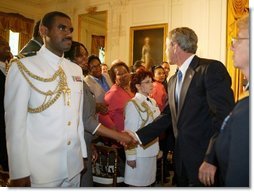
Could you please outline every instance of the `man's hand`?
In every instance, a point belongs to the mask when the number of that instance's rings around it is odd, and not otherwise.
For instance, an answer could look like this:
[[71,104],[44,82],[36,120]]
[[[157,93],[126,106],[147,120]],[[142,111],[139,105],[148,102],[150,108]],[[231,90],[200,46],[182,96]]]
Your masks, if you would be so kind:
[[13,180],[10,181],[10,183],[9,187],[31,187],[31,185],[30,176],[27,177]]
[[130,132],[124,132],[126,131],[122,132],[121,131],[119,141],[121,145],[122,145],[126,148],[130,148],[128,147],[132,146],[132,148],[138,144],[137,140],[134,134],[132,135],[128,133]]
[[204,161],[201,165],[199,169],[199,178],[200,182],[204,184],[206,186],[210,186],[214,184],[215,175],[217,168],[217,167],[211,164]]
[[136,169],[136,160],[130,160],[132,161],[128,160],[127,161],[127,165],[128,165],[134,169],[135,167]]

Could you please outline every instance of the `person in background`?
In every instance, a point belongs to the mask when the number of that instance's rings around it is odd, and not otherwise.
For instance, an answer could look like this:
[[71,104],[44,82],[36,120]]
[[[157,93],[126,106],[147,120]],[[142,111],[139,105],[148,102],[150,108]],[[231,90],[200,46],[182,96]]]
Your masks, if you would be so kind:
[[[81,187],[93,187],[92,168],[92,162],[93,158],[96,159],[97,154],[92,144],[92,139],[94,138],[94,134],[103,136],[120,141],[127,144],[131,143],[132,139],[127,133],[122,133],[108,128],[99,123],[96,111],[96,104],[95,99],[89,88],[83,80],[84,101],[83,108],[83,122],[85,130],[84,135],[87,147],[87,159],[86,157],[87,165],[87,170],[81,174]],[[81,43],[73,41],[71,48],[68,52],[65,52],[65,57],[69,59],[73,62],[80,66],[84,71],[87,65],[86,63],[88,54],[86,47]]]
[[10,47],[8,43],[4,38],[0,36],[0,170],[7,171],[9,171],[8,160],[7,150],[6,145],[6,131],[5,120],[4,101],[5,87],[6,73],[6,69],[9,62],[13,56],[11,52],[10,51]]
[[101,65],[102,72],[104,75],[104,73],[108,74],[108,68],[107,64],[103,63]]
[[34,27],[33,33],[33,37],[32,38],[20,51],[18,57],[20,58],[24,57],[31,56],[35,55],[37,51],[39,51],[41,47],[43,44],[43,40],[40,34],[39,29],[40,24],[41,20],[37,21]]
[[73,62],[79,65],[82,69],[84,77],[88,75],[89,71],[88,62],[88,58],[89,54],[87,48],[81,43],[74,41],[73,40],[70,50],[64,53],[65,58],[67,58],[71,60]]
[[94,95],[97,103],[101,103],[105,107],[105,113],[107,113],[107,109],[108,110],[104,102],[104,97],[105,93],[109,90],[112,85],[111,79],[110,78],[108,74],[102,74],[101,65],[101,63],[99,57],[95,55],[90,55],[88,58],[89,75],[86,76],[85,79],[86,84],[89,86],[90,90]]
[[169,127],[173,128],[175,139],[174,157],[175,161],[176,181],[177,186],[182,187],[204,186],[199,180],[198,174],[199,168],[205,156],[213,156],[213,154],[207,154],[209,147],[213,142],[212,138],[219,130],[224,118],[227,116],[234,106],[234,101],[233,92],[231,89],[231,79],[224,65],[220,61],[201,58],[195,55],[197,48],[198,37],[192,29],[185,27],[180,27],[172,30],[166,40],[166,53],[170,64],[175,64],[179,67],[177,73],[171,77],[168,83],[168,95],[169,105],[157,119],[148,125],[137,131],[136,134],[142,144],[146,144],[159,135]]
[[[127,102],[125,109],[125,116],[124,125],[126,130],[134,131],[134,132],[140,129],[154,120],[161,113],[154,99],[149,97],[149,95],[153,89],[152,73],[144,70],[140,70],[134,74],[133,74],[130,85],[132,92],[136,94],[131,100]],[[157,157],[159,150],[158,137],[146,145],[137,145],[137,147],[125,151],[126,153],[126,159],[124,181],[127,184],[131,186],[149,186],[153,184],[156,180],[157,162]]]
[[137,71],[141,69],[146,70],[144,61],[140,60],[139,60],[135,61],[135,62],[132,67],[132,73],[136,73]]
[[[105,95],[104,99],[105,103],[108,107],[108,114],[105,115],[99,114],[99,122],[100,122],[107,127],[114,129],[120,132],[124,131],[124,110],[125,106],[130,99],[134,97],[134,92],[133,94],[130,88],[130,81],[131,77],[128,66],[122,61],[118,60],[119,61],[115,60],[111,67],[109,72],[111,79],[114,84],[113,85],[110,89]],[[123,175],[124,171],[125,154],[124,149],[122,146],[117,143],[110,141],[109,140],[108,144],[117,148],[120,159],[120,164],[122,165],[123,162],[123,166],[121,166],[120,170],[121,175]]]
[[150,94],[150,97],[154,98],[161,112],[162,112],[167,105],[168,99],[166,98],[168,98],[166,90],[163,84],[163,83],[165,80],[165,72],[163,68],[164,67],[158,66],[154,66],[152,67],[153,81],[153,89]]
[[[219,175],[220,186],[231,187],[250,187],[249,168],[249,132],[249,87],[248,83],[242,98],[238,102],[231,113],[225,118],[219,133],[218,137],[215,141],[214,148],[216,156],[215,161],[209,161],[205,160],[200,167],[199,172],[199,178],[201,182],[208,186],[213,185],[215,180],[215,175],[217,171]],[[234,67],[239,68],[249,82],[249,68],[250,63],[249,50],[250,46],[249,41],[250,36],[249,25],[249,13],[241,18],[236,23],[238,34],[232,40],[231,50],[233,51],[233,55]]]
[[168,62],[167,61],[163,61],[161,64],[161,65],[163,68],[165,72],[165,77],[167,83],[169,79],[170,66]]
[[79,187],[80,183],[80,172],[84,169],[83,158],[87,158],[86,145],[84,138],[84,128],[82,118],[83,95],[82,70],[79,66],[64,58],[64,53],[71,48],[73,27],[70,17],[64,13],[56,11],[52,11],[44,15],[40,25],[40,33],[43,38],[44,44],[36,55],[13,61],[7,75],[4,103],[6,115],[6,133],[10,180],[10,186],[17,187],[23,187],[27,186],[38,187]]
[[115,129],[119,131],[123,131],[124,129],[124,108],[126,104],[134,95],[131,90],[130,87],[130,79],[131,77],[128,66],[123,62],[119,61],[114,63],[111,67],[109,72],[112,82],[114,83],[110,90],[105,94],[104,100],[106,104],[108,107],[108,114],[106,115],[100,115],[100,122],[106,126]]

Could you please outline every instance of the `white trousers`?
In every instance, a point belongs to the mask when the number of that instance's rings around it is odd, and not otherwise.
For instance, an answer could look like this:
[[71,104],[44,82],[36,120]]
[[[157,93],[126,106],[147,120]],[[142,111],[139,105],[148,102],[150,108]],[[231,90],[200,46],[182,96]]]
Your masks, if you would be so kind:
[[31,187],[36,187],[40,188],[49,187],[55,188],[62,187],[80,187],[80,174],[77,175],[71,179],[66,178],[61,180],[56,181],[48,183],[39,184],[31,183]]

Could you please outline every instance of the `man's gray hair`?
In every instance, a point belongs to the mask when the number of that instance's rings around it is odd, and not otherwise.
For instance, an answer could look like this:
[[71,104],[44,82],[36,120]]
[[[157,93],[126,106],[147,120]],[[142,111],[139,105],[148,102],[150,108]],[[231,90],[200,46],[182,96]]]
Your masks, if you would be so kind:
[[172,42],[176,42],[180,47],[182,50],[186,52],[195,54],[197,50],[198,37],[197,36],[195,32],[191,29],[187,27],[179,27],[181,28],[176,28],[169,32],[169,38],[170,38]]

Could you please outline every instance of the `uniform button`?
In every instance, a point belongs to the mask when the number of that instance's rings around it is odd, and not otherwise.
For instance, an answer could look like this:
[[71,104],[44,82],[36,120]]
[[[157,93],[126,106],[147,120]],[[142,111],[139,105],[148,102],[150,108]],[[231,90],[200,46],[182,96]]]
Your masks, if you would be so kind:
[[68,121],[68,126],[72,125],[71,124],[71,121]]
[[70,145],[71,143],[71,141],[69,141],[68,140],[67,145]]

